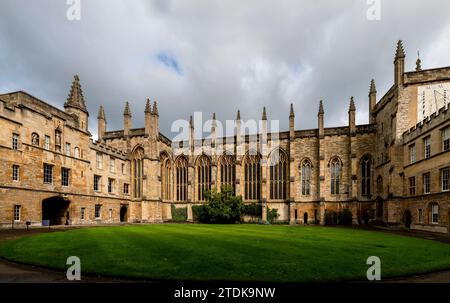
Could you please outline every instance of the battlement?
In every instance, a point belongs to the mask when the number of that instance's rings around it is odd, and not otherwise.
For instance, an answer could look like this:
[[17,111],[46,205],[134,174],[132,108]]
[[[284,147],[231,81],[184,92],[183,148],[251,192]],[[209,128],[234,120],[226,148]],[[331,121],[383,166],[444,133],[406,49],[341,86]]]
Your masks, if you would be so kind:
[[127,159],[127,153],[123,151],[100,142],[91,140],[90,138],[90,148],[96,151],[101,152],[120,159],[125,160]]
[[428,117],[421,121],[411,128],[403,133],[403,139],[404,145],[411,141],[427,132],[441,124],[449,120],[450,120],[450,116],[449,105],[441,108],[437,111],[439,112],[434,113]]
[[438,68],[416,71],[408,72],[404,73],[404,85],[409,85],[422,83],[429,82],[443,81],[450,80],[450,67],[441,67],[443,68]]

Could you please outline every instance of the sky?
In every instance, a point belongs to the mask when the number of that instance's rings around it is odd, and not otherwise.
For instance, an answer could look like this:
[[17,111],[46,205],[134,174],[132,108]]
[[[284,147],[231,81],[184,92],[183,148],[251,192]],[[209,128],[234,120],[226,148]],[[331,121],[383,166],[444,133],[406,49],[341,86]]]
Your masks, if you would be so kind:
[[[368,124],[368,91],[371,78],[375,78],[379,99],[391,87],[394,75],[393,62],[397,40],[402,39],[405,47],[407,70],[414,70],[419,50],[423,69],[450,66],[450,0],[380,0],[379,10],[375,0],[245,0],[207,0],[80,0],[80,20],[69,20],[66,13],[74,6],[66,4],[77,0],[0,0],[0,93],[23,90],[61,109],[66,100],[74,74],[79,74],[90,116],[89,127],[95,138],[97,131],[97,114],[100,104],[105,107],[108,130],[123,129],[123,111],[126,101],[130,102],[133,128],[144,127],[145,98],[158,102],[161,132],[171,138],[176,134],[171,129],[174,121],[188,118],[195,112],[202,112],[204,122],[215,112],[219,121],[234,119],[239,108],[242,120],[260,119],[264,105],[269,120],[279,120],[280,130],[288,130],[289,103],[294,103],[296,129],[316,128],[319,99],[324,101],[326,127],[347,125],[349,99],[354,95],[357,111],[357,124]],[[377,20],[366,16],[374,9]]]

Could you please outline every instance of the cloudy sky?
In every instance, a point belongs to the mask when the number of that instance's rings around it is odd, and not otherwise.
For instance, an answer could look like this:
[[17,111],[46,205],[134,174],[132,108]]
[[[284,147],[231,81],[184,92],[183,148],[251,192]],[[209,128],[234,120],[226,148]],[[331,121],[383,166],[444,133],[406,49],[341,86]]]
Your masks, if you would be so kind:
[[316,128],[318,101],[324,99],[326,126],[346,125],[349,98],[354,95],[357,108],[357,123],[368,123],[368,106],[367,97],[370,79],[375,78],[380,98],[393,82],[393,60],[397,39],[403,39],[407,56],[406,65],[408,70],[414,70],[418,49],[425,69],[450,65],[450,0],[381,0],[380,21],[371,21],[367,19],[368,0],[290,0],[231,0],[227,1],[201,0],[81,0],[81,21],[68,21],[66,14],[69,7],[65,0],[0,0],[0,93],[22,89],[62,109],[74,74],[79,74],[90,114],[90,129],[96,134],[96,118],[99,105],[105,106],[109,130],[122,128],[122,115],[125,101],[130,101],[133,117],[133,127],[143,127],[145,99],[157,100],[159,105],[161,131],[171,137],[171,123],[178,119],[188,119],[191,113],[201,110],[206,120],[216,111],[218,120],[234,119],[239,108],[243,120],[260,118],[263,106],[267,106],[268,118],[279,120],[282,131],[288,128],[289,103],[294,103],[297,129]]

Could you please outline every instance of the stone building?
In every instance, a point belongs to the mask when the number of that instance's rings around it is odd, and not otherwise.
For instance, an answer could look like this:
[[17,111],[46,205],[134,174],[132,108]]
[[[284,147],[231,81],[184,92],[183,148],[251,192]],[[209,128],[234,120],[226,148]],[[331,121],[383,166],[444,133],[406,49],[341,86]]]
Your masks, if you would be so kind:
[[295,130],[295,111],[291,104],[288,131],[268,132],[267,115],[264,107],[258,134],[245,135],[239,110],[235,122],[235,136],[224,138],[217,136],[215,114],[212,121],[211,135],[207,138],[194,138],[194,120],[190,120],[189,138],[185,141],[173,142],[159,132],[159,114],[156,102],[147,101],[145,105],[145,124],[143,128],[132,128],[132,113],[129,103],[125,105],[123,130],[108,131],[105,110],[101,106],[98,113],[98,140],[94,141],[88,129],[89,116],[78,76],[74,79],[63,111],[22,91],[0,94],[0,225],[6,227],[28,223],[33,225],[86,224],[132,222],[170,222],[174,208],[186,208],[188,221],[196,221],[191,206],[205,203],[204,191],[211,189],[219,190],[227,184],[248,203],[259,203],[262,207],[262,220],[267,219],[267,209],[277,209],[279,221],[294,224],[324,224],[346,210],[351,213],[354,225],[373,221],[410,228],[443,232],[449,232],[450,118],[448,107],[450,100],[450,67],[422,70],[419,58],[415,71],[406,72],[403,45],[399,40],[394,63],[394,83],[385,95],[378,101],[375,81],[371,81],[368,101],[370,105],[369,124],[356,126],[354,98],[349,100],[348,126],[324,128],[325,104],[320,100],[317,129]]

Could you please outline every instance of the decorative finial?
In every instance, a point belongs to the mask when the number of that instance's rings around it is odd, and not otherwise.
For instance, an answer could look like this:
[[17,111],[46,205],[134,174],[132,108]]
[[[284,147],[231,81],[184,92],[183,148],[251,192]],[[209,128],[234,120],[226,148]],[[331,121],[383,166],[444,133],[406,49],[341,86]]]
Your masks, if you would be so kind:
[[150,114],[152,113],[151,109],[150,100],[151,99],[147,98],[146,103],[145,110],[145,114]]
[[239,109],[237,112],[237,115],[236,120],[239,121],[241,120],[241,116],[240,111]]
[[189,123],[191,128],[195,127],[194,126],[193,120],[193,116],[191,114]]
[[84,98],[82,89],[80,84],[79,81],[80,80],[78,75],[75,75],[71,87],[68,98],[64,105],[66,107],[71,107],[79,109],[87,113],[87,110]]
[[354,111],[356,110],[354,101],[354,97],[353,96],[350,98],[350,102],[349,111]]
[[369,93],[371,94],[375,93],[376,95],[377,91],[376,88],[375,81],[376,80],[372,79],[370,85],[370,89]]
[[262,121],[267,120],[266,107],[264,107],[263,109],[262,120],[264,120]]
[[99,109],[98,115],[97,117],[98,119],[102,119],[105,120],[105,114],[103,106],[101,105]]
[[290,106],[290,116],[288,117],[292,118],[290,117],[295,117],[293,103],[291,103]]
[[397,44],[397,48],[396,52],[395,59],[405,58],[405,54],[403,46],[403,44],[402,40],[399,40]]
[[125,116],[130,116],[131,118],[131,113],[130,109],[129,102],[127,101],[125,106],[124,113]]
[[216,120],[216,113],[214,111],[212,119],[215,120]]
[[418,50],[418,58],[416,62],[416,71],[422,71],[421,62],[420,56],[420,52]]
[[324,114],[323,102],[324,101],[320,100],[319,107],[319,112],[317,113],[321,114]]
[[157,104],[157,101],[154,101],[153,105],[153,109],[152,114],[156,116],[160,116],[159,115]]

